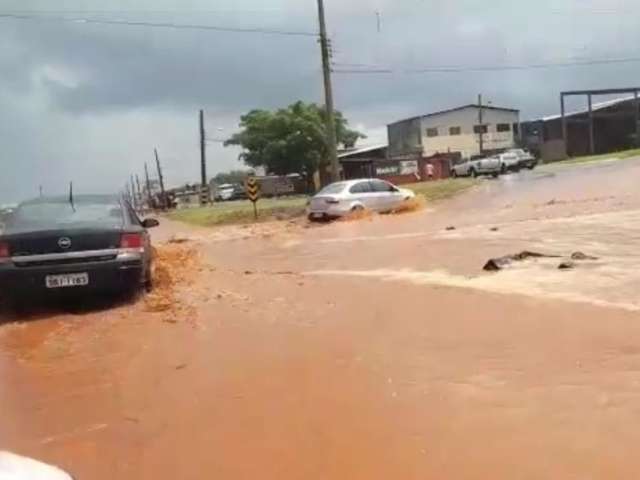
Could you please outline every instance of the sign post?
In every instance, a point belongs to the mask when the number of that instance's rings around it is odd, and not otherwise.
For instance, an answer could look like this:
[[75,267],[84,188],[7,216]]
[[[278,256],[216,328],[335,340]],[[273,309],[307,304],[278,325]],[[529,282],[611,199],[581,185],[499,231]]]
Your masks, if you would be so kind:
[[260,194],[260,188],[256,178],[252,176],[247,178],[246,183],[246,189],[247,195],[249,199],[253,204],[254,214],[254,219],[257,220],[258,218],[257,204]]

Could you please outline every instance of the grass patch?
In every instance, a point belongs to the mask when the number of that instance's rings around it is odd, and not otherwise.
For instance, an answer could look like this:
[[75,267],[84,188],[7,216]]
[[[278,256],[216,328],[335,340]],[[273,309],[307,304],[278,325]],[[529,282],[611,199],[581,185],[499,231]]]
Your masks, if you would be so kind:
[[572,165],[617,159],[621,160],[630,158],[640,156],[640,149],[632,149],[623,151],[604,154],[585,156],[569,158],[570,159],[545,164],[544,167],[556,166]]
[[421,195],[429,202],[435,202],[451,198],[461,193],[478,184],[478,180],[470,178],[459,178],[455,179],[448,179],[428,182],[414,183],[415,184],[402,185],[402,188],[407,188],[413,190],[417,195]]
[[[253,204],[248,201],[234,201],[215,204],[211,206],[194,208],[174,211],[168,215],[170,219],[201,226],[216,226],[220,225],[254,223]],[[291,197],[280,199],[261,199],[258,203],[258,221],[266,221],[293,218],[305,214],[307,197]]]

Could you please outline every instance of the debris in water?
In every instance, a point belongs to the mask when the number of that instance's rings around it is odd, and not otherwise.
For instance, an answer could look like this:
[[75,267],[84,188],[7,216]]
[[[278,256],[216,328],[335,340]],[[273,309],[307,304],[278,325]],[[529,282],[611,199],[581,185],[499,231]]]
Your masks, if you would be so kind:
[[482,270],[489,271],[499,271],[506,267],[515,261],[523,261],[530,258],[559,258],[559,255],[554,255],[542,254],[537,252],[527,251],[523,251],[519,253],[490,259],[484,266]]
[[497,227],[492,227],[490,230],[490,231],[495,232],[499,231],[499,228]]
[[599,258],[600,257],[591,256],[579,251],[578,252],[574,252],[571,256],[572,261],[573,260],[598,260]]
[[500,257],[491,259],[484,265],[483,270],[488,271],[498,271],[509,265],[513,259],[506,257]]
[[180,364],[175,367],[176,370],[180,370],[184,369],[189,365],[185,364]]
[[168,240],[168,243],[171,244],[182,244],[187,243],[191,241],[191,239],[184,237],[180,237],[174,236]]
[[444,230],[448,231],[452,231],[456,230],[456,227],[454,226],[449,226]]
[[243,273],[246,275],[252,275],[254,272],[250,270],[247,270]]
[[571,261],[566,261],[559,264],[558,269],[562,270],[566,270],[575,268],[576,265],[575,262]]

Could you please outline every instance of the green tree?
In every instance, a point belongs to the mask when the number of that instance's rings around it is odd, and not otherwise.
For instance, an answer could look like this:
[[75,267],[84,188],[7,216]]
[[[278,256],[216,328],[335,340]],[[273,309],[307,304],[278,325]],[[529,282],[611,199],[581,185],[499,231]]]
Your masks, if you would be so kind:
[[[241,130],[225,142],[225,146],[240,146],[243,150],[239,158],[251,167],[264,166],[269,173],[280,175],[298,173],[306,177],[309,181],[317,170],[325,166],[328,158],[328,149],[325,124],[326,114],[325,110],[317,105],[298,102],[286,108],[274,111],[254,110],[242,116],[240,124]],[[335,113],[338,144],[345,148],[352,148],[360,138],[367,138],[362,134],[348,128],[348,122],[340,112]]]

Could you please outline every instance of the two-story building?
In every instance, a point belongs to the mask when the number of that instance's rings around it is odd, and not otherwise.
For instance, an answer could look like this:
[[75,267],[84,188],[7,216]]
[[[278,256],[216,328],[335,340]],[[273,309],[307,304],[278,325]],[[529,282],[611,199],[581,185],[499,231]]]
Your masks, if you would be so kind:
[[445,154],[458,154],[465,159],[475,155],[515,147],[519,131],[519,110],[515,109],[470,104],[460,107],[408,119],[388,125],[389,158],[408,157],[418,156],[424,158]]

